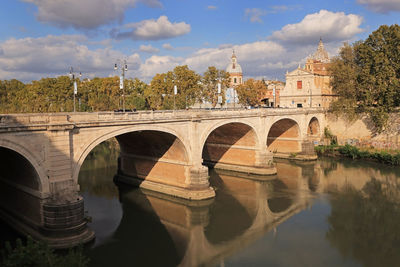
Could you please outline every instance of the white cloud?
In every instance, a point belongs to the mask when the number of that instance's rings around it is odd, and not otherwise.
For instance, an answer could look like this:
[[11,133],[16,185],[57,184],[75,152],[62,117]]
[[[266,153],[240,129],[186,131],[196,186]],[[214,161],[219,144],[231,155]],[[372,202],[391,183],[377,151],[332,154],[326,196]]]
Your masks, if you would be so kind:
[[139,51],[141,52],[152,53],[152,54],[160,52],[159,51],[159,49],[154,47],[153,46],[149,44],[150,45],[140,45]]
[[207,9],[212,10],[216,10],[217,8],[217,6],[209,5],[207,8]]
[[281,57],[285,54],[285,49],[277,43],[269,41],[263,41],[261,42],[257,42],[234,46],[232,45],[222,46],[218,48],[203,48],[198,50],[186,58],[182,58],[167,56],[152,56],[142,64],[138,72],[139,76],[148,81],[157,73],[161,73],[172,70],[176,65],[187,65],[192,69],[202,74],[209,66],[215,66],[220,69],[225,69],[230,62],[230,58],[232,54],[232,49],[234,49],[240,63],[247,76],[255,76],[266,72],[266,68],[260,68],[260,65],[272,61],[279,61]]
[[395,11],[400,11],[400,1],[398,0],[357,0],[358,3],[364,5],[369,9],[375,12],[380,13],[387,13]]
[[158,56],[154,55],[149,58],[141,65],[139,71],[138,69],[139,76],[143,79],[147,81],[151,80],[154,75],[158,73],[164,73],[171,70],[175,67],[182,64],[183,59],[181,58],[174,57],[170,56]]
[[167,43],[166,43],[162,45],[163,48],[167,50],[171,50],[170,51],[174,50],[174,48],[171,44]]
[[178,22],[172,23],[169,21],[167,16],[160,16],[157,20],[153,19],[148,20],[144,20],[140,22],[127,24],[123,28],[133,29],[128,31],[120,32],[120,30],[116,29],[112,32],[112,36],[118,39],[125,39],[129,38],[135,40],[156,40],[167,39],[183,35],[189,33],[191,29],[190,25],[184,22]]
[[94,29],[102,25],[111,23],[117,21],[122,22],[126,10],[135,6],[138,2],[142,2],[151,7],[160,7],[161,3],[157,0],[66,0],[22,0],[22,1],[34,4],[37,6],[38,10],[36,17],[39,21],[49,23],[63,28],[68,27],[72,27],[78,29]]
[[336,13],[325,10],[320,10],[320,12],[305,16],[303,20],[296,24],[289,24],[285,26],[280,30],[273,33],[270,40],[276,40],[287,43],[304,44],[311,44],[321,37],[327,42],[336,41],[343,41],[348,40],[364,30],[360,28],[363,19],[361,16],[353,14],[346,15],[344,12],[336,12]]
[[301,9],[301,5],[274,5],[276,6],[272,6],[268,12],[269,13],[275,13],[284,12],[290,10],[294,10]]
[[262,23],[262,21],[261,17],[265,15],[266,15],[267,12],[265,10],[258,8],[246,8],[245,11],[245,16],[249,18],[250,21],[254,23],[255,22]]
[[88,42],[84,35],[67,35],[55,36],[49,35],[45,37],[36,38],[10,39],[0,43],[0,50],[4,52],[0,56],[0,71],[2,78],[7,79],[15,78],[27,81],[44,77],[67,74],[70,66],[80,70],[86,76],[107,76],[113,73],[113,64],[118,59],[127,58],[128,63],[130,70],[138,69],[141,62],[138,54],[134,54],[127,56],[118,51],[109,48],[105,48],[92,50],[82,43]]

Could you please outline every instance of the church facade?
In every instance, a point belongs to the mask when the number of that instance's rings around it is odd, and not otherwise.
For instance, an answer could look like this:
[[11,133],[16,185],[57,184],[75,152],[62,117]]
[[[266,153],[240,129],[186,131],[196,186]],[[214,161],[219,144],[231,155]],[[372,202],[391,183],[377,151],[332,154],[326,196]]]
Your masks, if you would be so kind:
[[226,101],[227,106],[229,107],[238,103],[238,98],[237,93],[235,89],[236,86],[243,84],[243,76],[242,69],[238,62],[237,63],[237,58],[234,51],[233,52],[231,58],[231,62],[227,67],[225,72],[229,73],[230,78],[230,87],[226,89],[225,95]]
[[280,106],[293,108],[298,107],[323,107],[328,108],[334,97],[330,83],[331,77],[329,73],[330,59],[328,54],[324,47],[322,40],[320,40],[317,50],[313,55],[308,58],[304,67],[302,69],[300,66],[295,70],[286,73],[286,85],[280,93]]

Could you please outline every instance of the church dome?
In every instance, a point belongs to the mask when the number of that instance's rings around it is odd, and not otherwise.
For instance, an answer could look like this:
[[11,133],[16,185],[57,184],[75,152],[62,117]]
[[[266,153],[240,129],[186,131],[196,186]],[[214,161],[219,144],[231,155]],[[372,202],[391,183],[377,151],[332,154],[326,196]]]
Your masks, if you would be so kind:
[[323,44],[322,39],[320,39],[319,44],[317,50],[312,57],[312,59],[322,62],[329,63],[327,62],[331,62],[330,61],[328,53],[325,49]]
[[237,59],[235,54],[233,50],[233,53],[231,59],[231,63],[227,66],[226,71],[227,72],[232,74],[233,73],[242,73],[242,69],[240,65],[237,63]]

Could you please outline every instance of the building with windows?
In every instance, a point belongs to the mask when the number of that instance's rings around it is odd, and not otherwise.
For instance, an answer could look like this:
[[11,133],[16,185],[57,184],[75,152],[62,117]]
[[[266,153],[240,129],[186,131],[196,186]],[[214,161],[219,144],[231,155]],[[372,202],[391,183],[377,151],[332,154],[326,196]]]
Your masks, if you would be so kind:
[[234,50],[231,57],[231,63],[227,66],[226,71],[227,72],[229,73],[230,77],[230,87],[233,87],[239,85],[243,83],[243,75],[241,66],[238,64],[237,59]]
[[303,68],[299,66],[297,69],[286,73],[286,85],[280,93],[280,107],[329,107],[330,104],[334,97],[330,83],[331,77],[329,72],[330,59],[321,38],[317,50],[312,56],[308,57],[305,65]]
[[235,104],[238,103],[238,98],[236,90],[234,88],[239,85],[244,83],[243,82],[243,76],[242,69],[238,62],[237,63],[237,58],[234,51],[233,51],[231,59],[231,63],[227,66],[226,71],[230,76],[230,88],[227,88],[225,95],[227,106],[230,106]]
[[267,90],[265,94],[261,100],[266,106],[271,107],[280,107],[280,91],[284,89],[285,83],[281,81],[275,80],[266,80],[264,81],[267,87]]

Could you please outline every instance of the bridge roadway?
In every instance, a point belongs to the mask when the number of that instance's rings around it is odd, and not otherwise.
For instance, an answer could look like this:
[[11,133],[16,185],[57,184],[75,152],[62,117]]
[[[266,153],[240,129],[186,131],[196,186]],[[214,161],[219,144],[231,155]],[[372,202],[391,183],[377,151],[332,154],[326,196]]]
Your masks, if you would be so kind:
[[86,156],[100,143],[115,137],[120,145],[117,180],[126,183],[181,198],[192,200],[210,199],[216,195],[208,180],[208,167],[263,176],[276,174],[276,169],[273,163],[273,157],[289,157],[297,159],[315,159],[312,141],[320,139],[325,123],[325,114],[323,109],[257,109],[241,110],[224,110],[150,111],[121,113],[109,112],[87,113],[20,114],[0,115],[0,158],[5,170],[0,176],[0,212],[3,218],[20,231],[36,238],[46,240],[54,247],[66,247],[92,239],[95,235],[86,225],[84,213],[83,200],[79,195],[78,174]]

